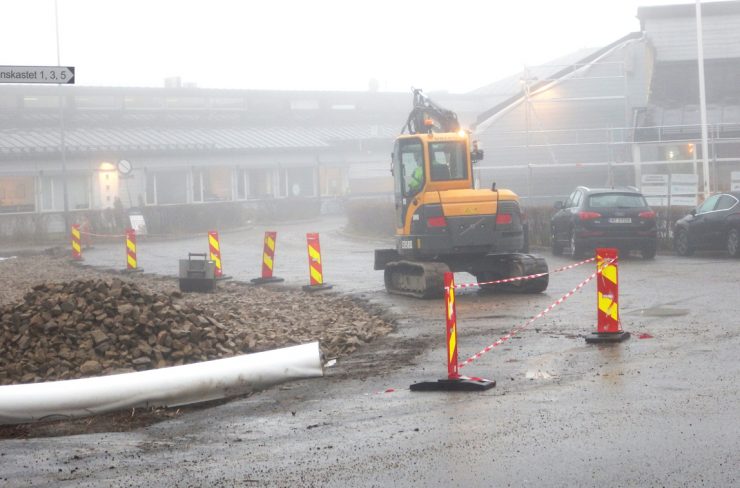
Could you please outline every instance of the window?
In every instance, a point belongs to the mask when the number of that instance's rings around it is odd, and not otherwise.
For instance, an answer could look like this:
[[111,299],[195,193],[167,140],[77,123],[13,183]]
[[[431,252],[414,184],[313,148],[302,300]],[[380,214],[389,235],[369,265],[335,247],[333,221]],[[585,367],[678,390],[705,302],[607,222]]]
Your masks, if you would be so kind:
[[574,203],[577,193],[575,190],[568,198],[565,204],[565,208],[572,208],[574,205]]
[[394,170],[399,172],[397,177],[400,182],[400,188],[404,196],[414,195],[420,191],[424,184],[424,169],[422,144],[420,140],[416,138],[404,139],[399,141],[394,152]]
[[[41,177],[41,209],[45,211],[64,211],[64,183],[62,175],[51,175]],[[67,196],[68,209],[75,210],[90,209],[90,178],[84,175],[67,175]]]
[[290,168],[285,170],[285,182],[287,187],[282,194],[283,196],[294,197],[308,197],[315,196],[314,179],[314,167],[309,167],[307,168]]
[[641,195],[629,194],[596,194],[589,197],[589,208],[595,209],[600,208],[642,208],[647,207],[647,204]]
[[730,195],[721,195],[719,200],[715,208],[716,211],[722,210],[726,210],[732,208],[739,201]]
[[305,99],[307,100],[291,100],[290,105],[291,110],[299,111],[302,110],[317,110],[321,107],[318,100],[311,100]]
[[206,108],[206,99],[202,97],[185,97],[187,96],[176,97],[170,96],[165,98],[165,104],[168,109],[189,109]]
[[246,169],[237,169],[236,192],[236,200],[247,200],[248,177],[248,173]]
[[323,196],[341,195],[343,191],[344,174],[341,168],[328,167],[322,166],[320,170],[320,194]]
[[697,209],[696,213],[699,214],[708,212],[714,210],[715,206],[719,199],[720,195],[713,195],[706,199]]
[[249,198],[270,197],[272,196],[272,174],[270,170],[264,169],[257,169],[253,170],[250,170],[248,176],[248,187],[249,191],[248,196]]
[[232,199],[231,176],[231,168],[221,167],[219,168],[206,168],[193,171],[193,202],[206,202],[227,201]]
[[433,142],[429,144],[431,181],[456,180],[462,180],[467,179],[467,159],[465,153],[465,147],[463,143],[456,141],[448,141],[444,142]]
[[148,204],[160,205],[171,204],[182,204],[187,203],[187,171],[184,170],[180,171],[173,171],[153,172],[147,173],[147,186],[146,191]]
[[0,177],[0,213],[27,212],[31,212],[35,211],[34,185],[34,178],[30,176],[7,176],[5,177]]

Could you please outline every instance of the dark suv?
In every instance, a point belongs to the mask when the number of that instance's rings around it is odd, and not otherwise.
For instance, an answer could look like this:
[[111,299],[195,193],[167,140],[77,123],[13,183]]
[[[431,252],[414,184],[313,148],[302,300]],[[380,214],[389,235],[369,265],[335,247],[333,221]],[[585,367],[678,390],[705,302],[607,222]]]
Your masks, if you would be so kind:
[[552,252],[556,255],[562,254],[564,248],[568,247],[574,258],[598,247],[618,247],[621,253],[627,253],[632,250],[640,250],[644,259],[653,259],[656,253],[657,242],[656,213],[651,210],[642,194],[632,188],[620,189],[592,189],[585,187],[578,187],[565,202],[556,202],[555,207],[559,211],[551,218],[551,232]]

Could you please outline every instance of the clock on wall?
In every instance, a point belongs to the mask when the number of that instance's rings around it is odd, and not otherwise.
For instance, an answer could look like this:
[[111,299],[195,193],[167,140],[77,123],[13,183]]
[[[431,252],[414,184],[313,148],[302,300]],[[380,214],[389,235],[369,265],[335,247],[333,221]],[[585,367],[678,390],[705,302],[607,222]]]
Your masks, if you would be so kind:
[[118,161],[117,165],[117,169],[120,174],[124,175],[128,175],[130,174],[132,170],[132,166],[131,162],[125,159],[122,159]]

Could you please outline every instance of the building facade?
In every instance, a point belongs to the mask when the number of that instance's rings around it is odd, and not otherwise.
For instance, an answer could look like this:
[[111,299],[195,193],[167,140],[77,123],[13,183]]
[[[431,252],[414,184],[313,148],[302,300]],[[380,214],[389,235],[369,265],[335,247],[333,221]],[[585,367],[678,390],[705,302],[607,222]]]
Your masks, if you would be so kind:
[[729,191],[732,173],[740,171],[740,150],[737,137],[740,120],[738,76],[740,72],[740,1],[702,3],[706,91],[709,140],[706,149],[702,147],[699,96],[695,5],[675,5],[639,8],[638,14],[641,24],[640,32],[631,33],[603,48],[584,52],[580,59],[570,58],[567,64],[521,73],[519,92],[481,114],[476,123],[476,132],[486,151],[486,161],[477,168],[481,185],[488,186],[494,180],[517,191],[529,203],[549,203],[568,195],[575,185],[642,187],[645,175],[698,175],[695,185],[700,193],[703,186],[702,156],[707,152],[711,191]]

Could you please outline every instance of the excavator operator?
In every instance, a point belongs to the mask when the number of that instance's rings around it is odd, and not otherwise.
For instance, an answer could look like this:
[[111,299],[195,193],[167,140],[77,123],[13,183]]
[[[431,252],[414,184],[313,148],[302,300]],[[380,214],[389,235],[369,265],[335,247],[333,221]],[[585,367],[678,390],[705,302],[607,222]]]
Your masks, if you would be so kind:
[[423,165],[423,161],[420,153],[414,152],[414,158],[416,166],[414,168],[411,172],[408,182],[408,189],[409,193],[417,193],[421,188],[423,181],[423,172],[424,174]]

